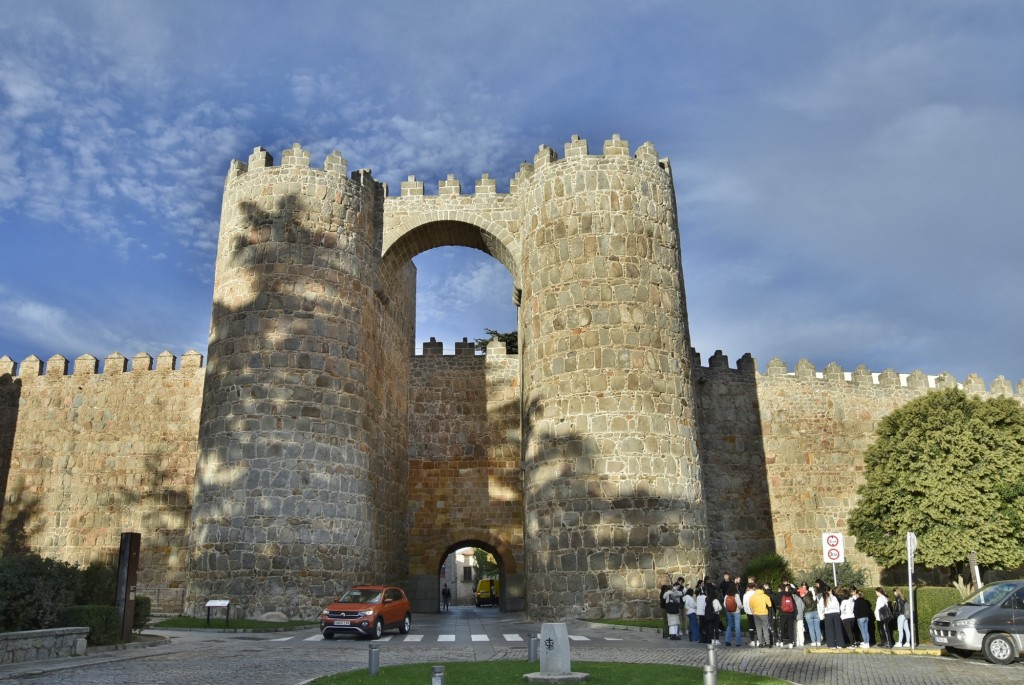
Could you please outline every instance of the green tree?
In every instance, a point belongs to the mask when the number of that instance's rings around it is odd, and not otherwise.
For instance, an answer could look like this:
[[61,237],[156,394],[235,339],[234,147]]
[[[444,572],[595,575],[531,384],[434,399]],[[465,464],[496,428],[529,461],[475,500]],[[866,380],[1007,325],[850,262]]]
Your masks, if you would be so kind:
[[518,331],[502,333],[492,329],[484,328],[489,337],[475,339],[476,349],[479,351],[485,352],[488,344],[491,340],[498,339],[506,344],[506,350],[507,354],[518,354]]
[[474,548],[474,556],[476,561],[477,575],[478,580],[484,578],[493,577],[498,575],[499,568],[492,554],[481,548]]
[[756,557],[750,561],[744,571],[744,578],[754,577],[759,587],[767,582],[773,590],[777,589],[784,579],[795,583],[795,578],[786,559],[780,555],[773,552]]
[[1014,568],[1024,563],[1024,409],[1017,401],[1003,397],[983,400],[957,389],[931,392],[899,408],[880,422],[875,443],[865,451],[865,482],[858,491],[860,497],[849,518],[849,532],[857,537],[856,546],[887,568],[905,563],[905,534],[913,530],[919,539],[915,561],[926,566],[957,568],[972,550],[977,552],[979,564],[994,568]]

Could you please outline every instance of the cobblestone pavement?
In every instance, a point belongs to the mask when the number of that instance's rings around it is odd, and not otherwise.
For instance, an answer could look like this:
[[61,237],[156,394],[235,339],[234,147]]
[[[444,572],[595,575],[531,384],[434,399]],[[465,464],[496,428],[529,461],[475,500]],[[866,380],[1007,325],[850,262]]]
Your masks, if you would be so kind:
[[[426,618],[418,620],[410,636],[391,635],[386,641],[372,643],[353,639],[321,640],[315,630],[265,634],[226,634],[210,632],[161,632],[171,640],[157,646],[101,653],[70,659],[0,666],[0,682],[46,685],[213,685],[242,682],[248,685],[299,685],[324,674],[367,668],[370,644],[379,650],[380,666],[409,663],[424,663],[424,682],[429,682],[429,665],[446,662],[490,660],[526,660],[528,634],[539,631],[539,626],[507,613],[498,620]],[[806,652],[802,650],[720,647],[716,652],[719,669],[771,676],[802,685],[962,685],[966,683],[1017,685],[1024,681],[1024,663],[1003,667],[991,665],[979,658],[968,659],[873,652]],[[663,640],[659,633],[617,630],[576,622],[568,622],[573,662],[594,661],[677,664],[701,667],[707,662],[706,646]]]

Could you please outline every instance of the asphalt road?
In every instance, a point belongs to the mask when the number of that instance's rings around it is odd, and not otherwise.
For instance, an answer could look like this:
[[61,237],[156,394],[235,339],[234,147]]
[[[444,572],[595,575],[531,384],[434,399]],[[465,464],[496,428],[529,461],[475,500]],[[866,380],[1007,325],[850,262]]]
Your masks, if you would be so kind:
[[[379,641],[345,637],[323,640],[314,628],[280,633],[231,633],[196,631],[149,631],[166,639],[151,647],[91,653],[86,657],[0,666],[0,681],[41,685],[211,685],[243,682],[247,685],[299,685],[326,674],[367,668],[371,644],[378,650],[380,667],[403,663],[424,664],[424,682],[429,682],[430,665],[451,661],[527,660],[529,635],[540,633],[540,624],[528,622],[523,614],[502,613],[493,608],[457,607],[449,615],[414,615],[413,630],[407,636],[391,630]],[[719,647],[716,652],[719,668],[778,678],[803,685],[961,685],[968,683],[1018,685],[1024,681],[1024,663],[999,668],[979,658],[963,659],[875,651],[845,652]],[[700,667],[707,663],[707,646],[663,639],[659,632],[615,629],[571,620],[567,623],[572,661],[615,661],[633,663],[671,663]]]

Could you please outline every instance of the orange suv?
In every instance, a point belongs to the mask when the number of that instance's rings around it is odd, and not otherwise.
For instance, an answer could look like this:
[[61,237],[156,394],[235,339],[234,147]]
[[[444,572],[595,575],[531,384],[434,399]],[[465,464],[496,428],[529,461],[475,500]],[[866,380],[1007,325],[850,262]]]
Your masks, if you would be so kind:
[[403,635],[411,630],[411,608],[409,600],[401,588],[375,585],[360,585],[352,588],[327,606],[321,614],[320,627],[324,639],[333,639],[334,635],[344,633],[351,633],[369,637],[373,639],[379,638],[386,629],[397,628]]

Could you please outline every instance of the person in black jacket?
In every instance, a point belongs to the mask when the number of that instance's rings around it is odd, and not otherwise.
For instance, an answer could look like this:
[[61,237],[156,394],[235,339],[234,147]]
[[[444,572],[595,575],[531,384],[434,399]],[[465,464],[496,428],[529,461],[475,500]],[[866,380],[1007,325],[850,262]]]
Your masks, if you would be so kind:
[[794,630],[796,614],[796,602],[801,600],[795,593],[795,588],[785,580],[779,591],[777,604],[779,628],[777,641],[780,647],[793,648],[795,640]]
[[857,588],[852,588],[851,591],[854,596],[854,614],[862,640],[860,647],[866,648],[870,647],[870,621],[873,614],[872,608],[870,603]]

